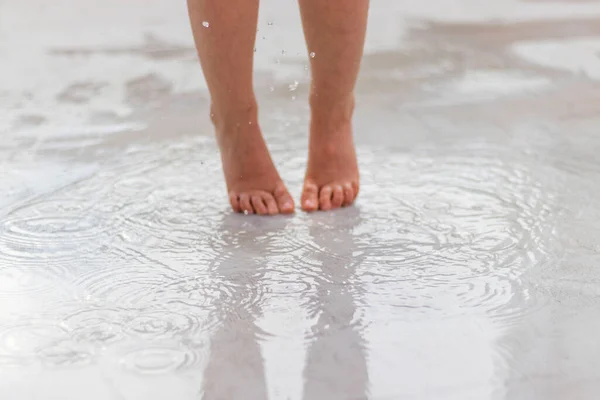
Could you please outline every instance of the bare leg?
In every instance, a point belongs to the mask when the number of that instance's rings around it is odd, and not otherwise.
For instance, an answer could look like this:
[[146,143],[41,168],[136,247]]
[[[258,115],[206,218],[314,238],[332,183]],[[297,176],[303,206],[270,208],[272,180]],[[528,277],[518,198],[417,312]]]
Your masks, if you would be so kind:
[[363,52],[369,4],[369,0],[299,0],[306,39],[311,58],[312,81],[310,98],[311,112],[311,120],[308,165],[302,197],[302,208],[307,211],[327,210],[352,204],[358,194],[359,186],[359,175],[352,133],[352,118],[354,107],[354,89]]
[[258,110],[252,82],[254,48],[259,0],[188,0],[189,13],[197,49],[211,97],[211,115],[221,153],[222,163],[231,205],[234,211],[261,214],[291,213],[294,209],[294,204],[275,167],[261,133],[258,121]]

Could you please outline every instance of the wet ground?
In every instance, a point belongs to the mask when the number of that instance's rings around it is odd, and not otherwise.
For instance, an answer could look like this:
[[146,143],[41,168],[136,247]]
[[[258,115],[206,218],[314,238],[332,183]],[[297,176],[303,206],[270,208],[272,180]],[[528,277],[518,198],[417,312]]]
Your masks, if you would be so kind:
[[[208,117],[207,94],[192,44],[183,2],[153,1],[0,1],[0,259],[0,398],[13,400],[312,399],[596,399],[600,386],[600,138],[600,3],[593,1],[436,1],[373,0],[367,50],[358,91],[356,130],[364,186],[357,206],[340,212],[265,219],[230,214]],[[256,88],[261,101],[262,123],[280,170],[294,192],[299,194],[306,154],[308,63],[294,1],[263,1],[256,51]]]

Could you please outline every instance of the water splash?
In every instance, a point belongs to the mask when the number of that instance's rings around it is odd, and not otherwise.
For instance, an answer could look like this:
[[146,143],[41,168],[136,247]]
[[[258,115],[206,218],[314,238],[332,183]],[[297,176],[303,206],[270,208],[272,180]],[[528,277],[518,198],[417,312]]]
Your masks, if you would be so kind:
[[295,91],[297,90],[299,86],[299,82],[297,81],[295,81],[288,86],[289,91]]

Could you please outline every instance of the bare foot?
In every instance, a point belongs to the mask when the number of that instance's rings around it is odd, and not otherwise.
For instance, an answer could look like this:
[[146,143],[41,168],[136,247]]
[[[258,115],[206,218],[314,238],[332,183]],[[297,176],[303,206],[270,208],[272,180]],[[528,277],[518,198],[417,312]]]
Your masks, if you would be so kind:
[[217,123],[214,119],[224,172],[231,205],[234,211],[239,213],[265,215],[289,214],[294,212],[294,202],[276,170],[260,130],[257,120],[256,111],[248,110],[249,115],[240,117],[230,118],[226,123]]
[[334,110],[330,107],[321,107],[312,101],[312,114],[309,151],[309,157],[301,203],[302,209],[308,212],[319,210],[329,210],[351,205],[355,200],[359,191],[359,173],[355,148],[354,146],[351,120],[354,103],[352,99],[347,106],[343,106],[338,110]]

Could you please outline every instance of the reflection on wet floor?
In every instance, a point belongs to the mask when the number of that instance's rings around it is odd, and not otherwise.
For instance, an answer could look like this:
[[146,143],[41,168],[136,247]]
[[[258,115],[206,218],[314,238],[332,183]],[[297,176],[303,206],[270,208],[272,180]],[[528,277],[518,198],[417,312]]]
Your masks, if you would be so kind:
[[[3,365],[28,371],[42,367],[52,370],[107,368],[137,375],[199,374],[185,385],[196,385],[201,376],[203,398],[268,398],[268,377],[260,346],[278,336],[300,341],[306,350],[302,385],[305,398],[365,398],[375,382],[383,398],[404,392],[388,369],[401,370],[406,381],[443,380],[449,387],[461,385],[484,397],[488,387],[469,388],[469,382],[498,380],[497,358],[507,352],[496,343],[506,330],[540,313],[550,298],[522,279],[528,274],[561,261],[567,244],[559,242],[559,225],[575,196],[585,205],[599,189],[581,186],[587,180],[569,180],[570,172],[553,166],[554,158],[487,142],[424,146],[409,151],[363,148],[360,155],[365,167],[363,196],[358,207],[331,214],[264,219],[230,215],[219,201],[221,187],[215,185],[219,165],[214,146],[208,139],[188,139],[167,148],[149,146],[129,153],[127,158],[74,183],[16,206],[3,216],[0,246],[3,298],[9,312],[3,314],[0,356]],[[298,148],[303,137],[273,138],[276,157],[288,160],[282,169],[301,178],[298,161],[285,147]],[[444,354],[468,360],[457,372],[439,360]],[[580,172],[598,176],[598,167],[579,164]],[[290,327],[274,325],[278,320],[294,320]]]
[[[15,399],[288,399],[595,399],[600,386],[598,332],[600,328],[599,288],[600,138],[597,134],[599,86],[593,73],[574,73],[579,61],[581,71],[594,71],[596,42],[585,37],[599,34],[591,16],[552,21],[482,22],[441,22],[436,17],[408,29],[398,49],[368,49],[360,84],[356,134],[362,170],[362,190],[358,206],[336,212],[263,219],[230,214],[224,194],[217,149],[209,133],[205,92],[176,93],[177,81],[160,72],[164,61],[190,62],[189,46],[146,33],[144,45],[54,46],[49,55],[75,63],[86,57],[144,57],[156,69],[142,70],[120,88],[130,114],[95,106],[111,85],[96,80],[67,82],[56,92],[57,107],[89,107],[86,126],[71,128],[26,107],[13,111],[0,155],[0,398]],[[289,83],[265,69],[256,72],[265,129],[274,158],[291,189],[299,194],[305,159],[307,112],[304,100],[307,88],[302,59],[292,57],[278,65],[300,71]],[[572,42],[578,46],[564,62],[547,54]]]

